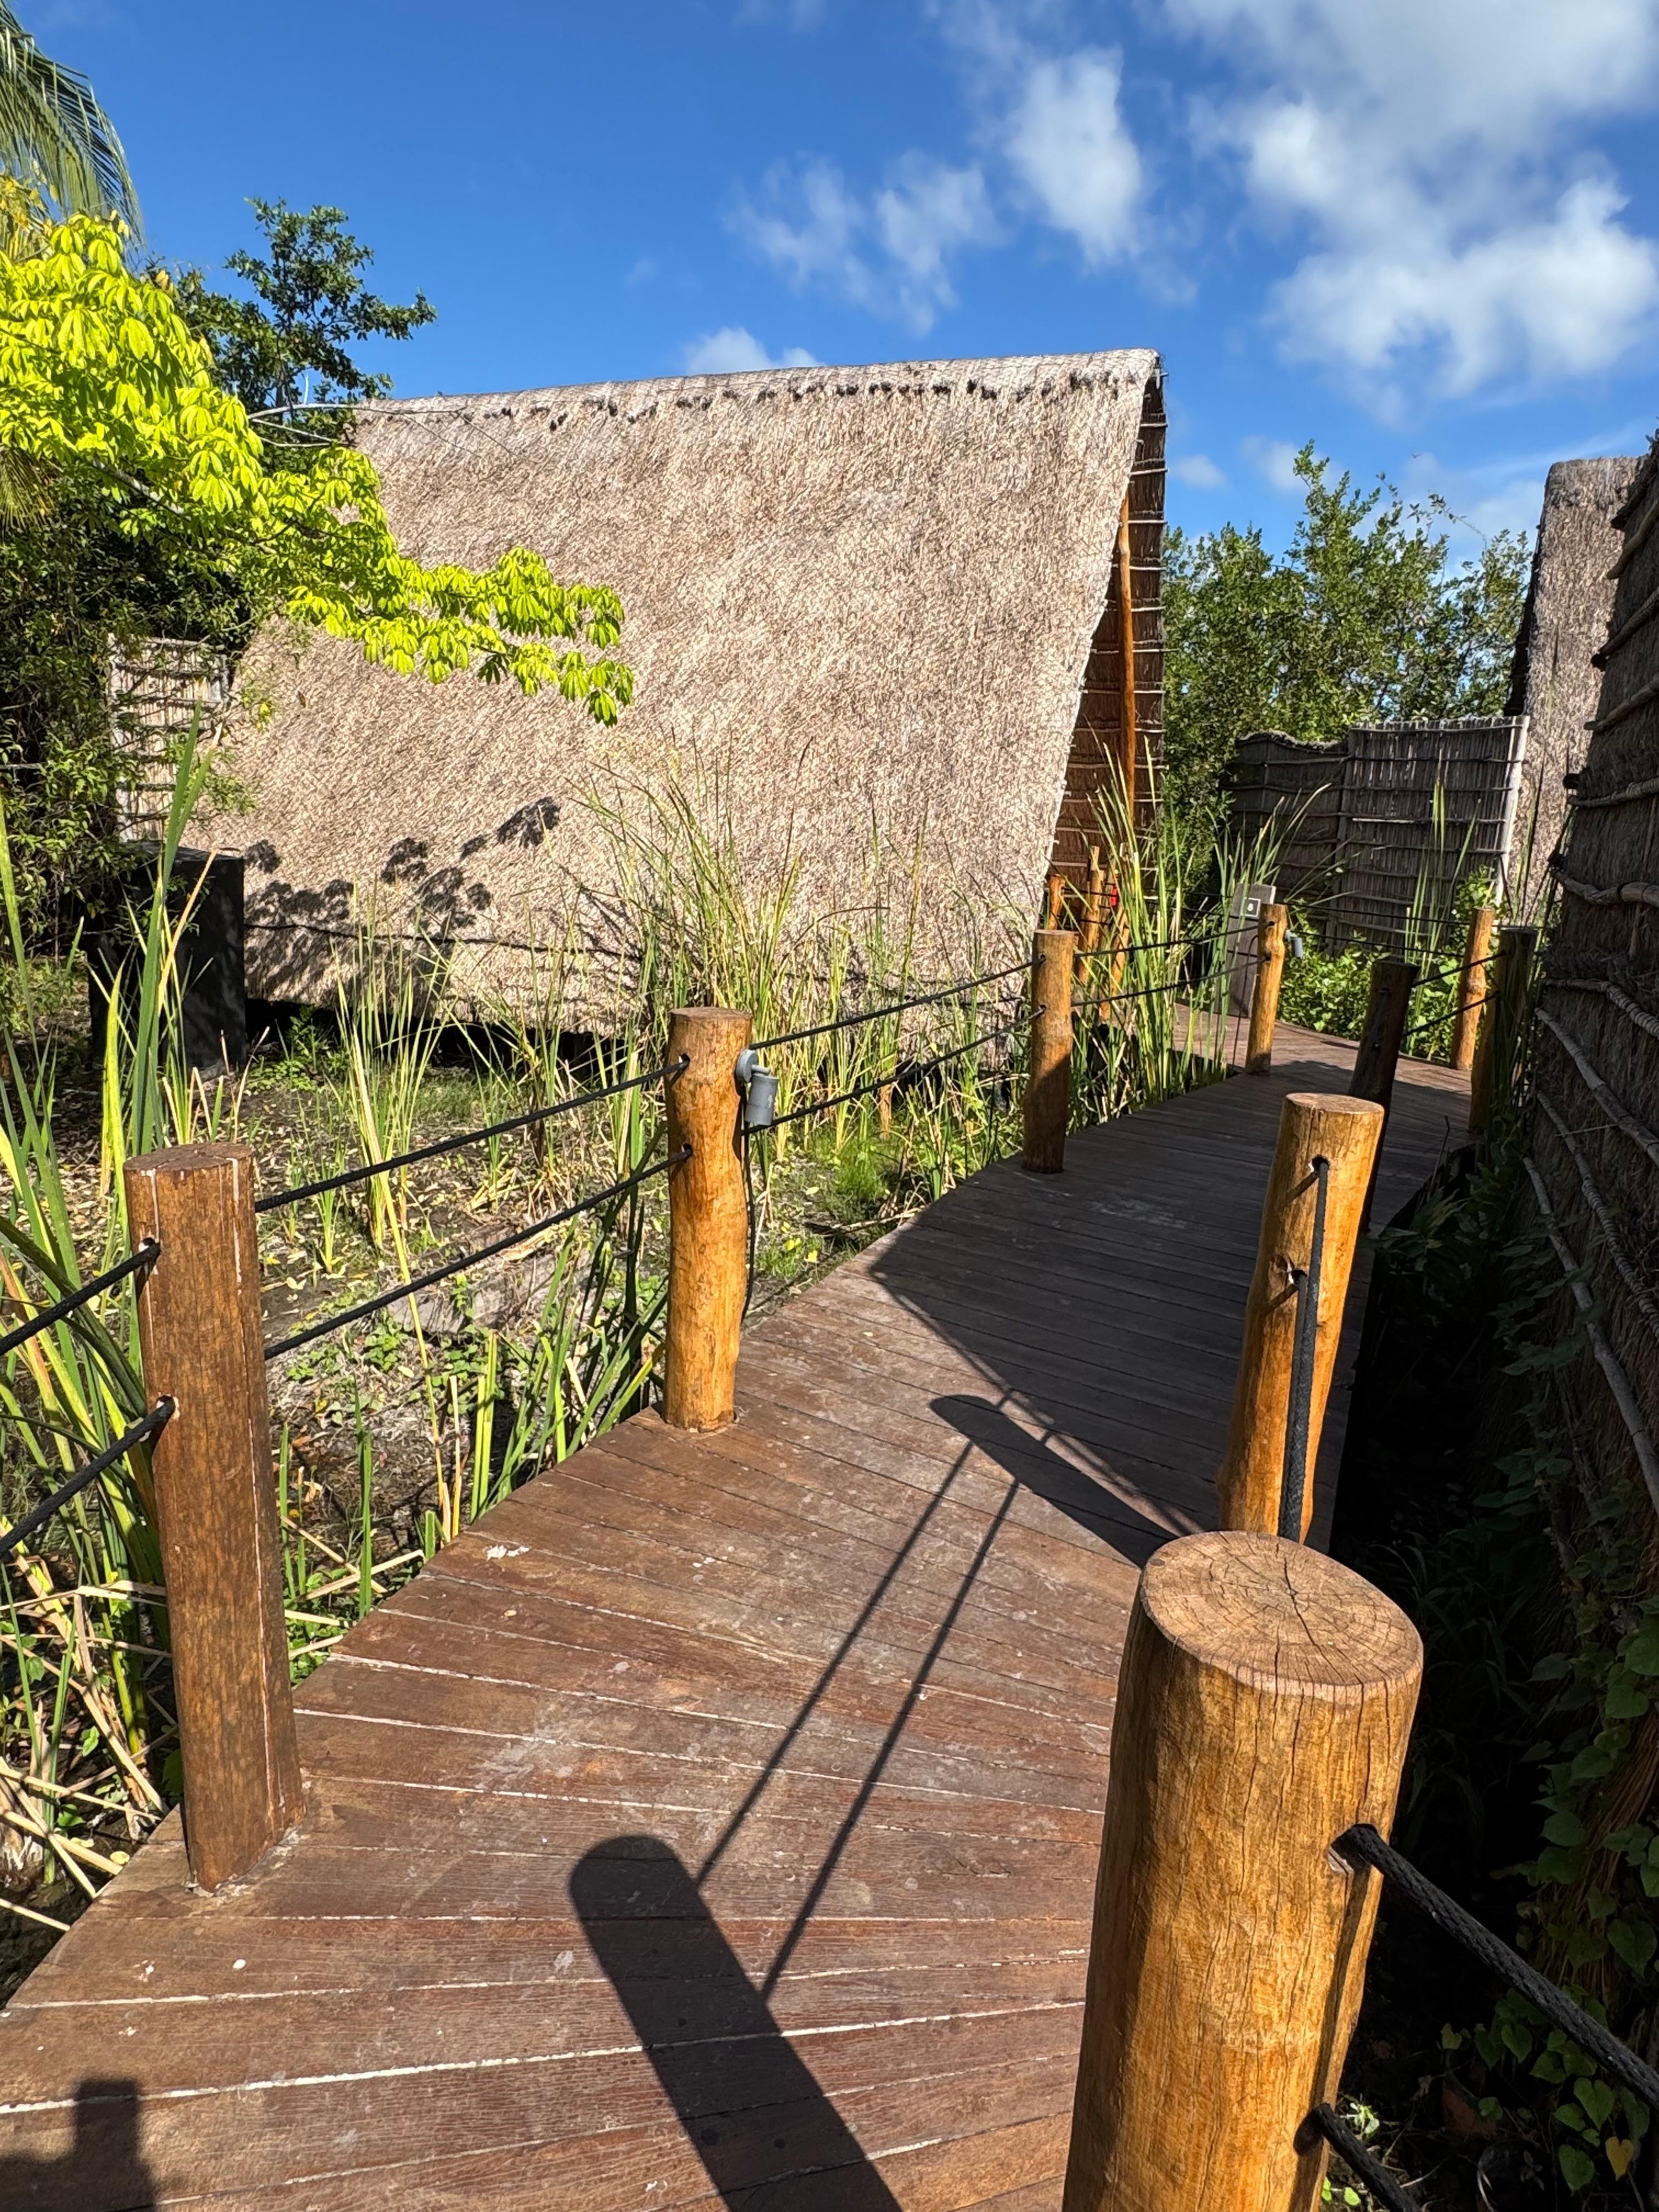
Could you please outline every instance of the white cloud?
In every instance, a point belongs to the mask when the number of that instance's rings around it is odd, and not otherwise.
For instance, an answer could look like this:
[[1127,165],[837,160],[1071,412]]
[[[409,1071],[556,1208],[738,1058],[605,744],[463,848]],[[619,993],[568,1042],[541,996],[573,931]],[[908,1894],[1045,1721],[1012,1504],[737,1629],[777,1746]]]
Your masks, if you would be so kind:
[[979,166],[956,168],[912,151],[894,164],[886,184],[866,199],[850,191],[840,170],[822,160],[775,167],[765,180],[763,207],[741,200],[731,218],[732,228],[799,289],[819,283],[861,307],[902,321],[918,332],[927,331],[939,312],[957,304],[949,258],[964,246],[994,243],[1000,234]]
[[1455,394],[1505,379],[1556,380],[1608,368],[1642,343],[1659,307],[1659,251],[1621,220],[1626,204],[1611,177],[1583,162],[1584,134],[1595,120],[1650,106],[1659,88],[1659,0],[1165,0],[1171,22],[1208,43],[1240,73],[1230,91],[1193,111],[1199,143],[1236,156],[1255,210],[1270,222],[1303,231],[1309,248],[1273,298],[1286,352],[1347,370],[1382,406],[1410,362]]
[[1278,441],[1249,435],[1242,441],[1241,450],[1257,474],[1273,489],[1291,496],[1300,497],[1304,489],[1294,466],[1298,448],[1288,441]]
[[1168,474],[1180,483],[1199,490],[1214,490],[1226,487],[1228,479],[1223,470],[1208,457],[1200,453],[1177,457],[1169,463]]
[[815,356],[802,348],[789,348],[775,359],[744,326],[725,326],[687,343],[684,356],[685,370],[691,374],[719,374],[815,365]]
[[1119,111],[1122,60],[1116,54],[1087,50],[1062,59],[1028,62],[1022,89],[1007,120],[1004,145],[1008,159],[1050,224],[1076,238],[1088,262],[1099,263],[1119,258],[1133,241],[1132,226],[1143,183],[1140,155]]

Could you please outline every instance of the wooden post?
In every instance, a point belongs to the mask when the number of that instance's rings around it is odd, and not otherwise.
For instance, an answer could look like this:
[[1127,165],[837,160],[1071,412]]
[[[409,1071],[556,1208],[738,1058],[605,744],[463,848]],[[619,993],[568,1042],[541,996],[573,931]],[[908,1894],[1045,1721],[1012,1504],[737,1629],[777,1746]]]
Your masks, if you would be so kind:
[[1403,1612],[1352,1571],[1316,1551],[1266,1536],[1210,1532],[1164,1545],[1142,1571],[1119,1677],[1064,2212],[1311,2212],[1320,2201],[1326,2147],[1302,2130],[1313,2106],[1334,2098],[1360,1998],[1381,1880],[1335,1857],[1331,1844],[1355,1822],[1389,1830],[1422,1672],[1422,1644]]
[[1419,971],[1415,964],[1398,957],[1386,956],[1374,962],[1370,973],[1367,1011],[1350,1085],[1350,1096],[1376,1101],[1386,1112],[1390,1103],[1399,1055],[1410,1009],[1412,992]]
[[300,1819],[302,1803],[283,1606],[280,1542],[262,1334],[253,1158],[246,1145],[219,1144],[157,1151],[127,1163],[124,1182],[132,1237],[155,1239],[161,1254],[137,1288],[137,1315],[147,1395],[173,1397],[177,1409],[152,1449],[158,1533],[167,1595],[183,1776],[184,1824],[191,1875],[206,1891],[244,1873]]
[[735,1376],[746,1284],[747,1203],[738,1135],[740,1099],[734,1064],[752,1035],[750,1014],[720,1008],[678,1009],[671,1015],[668,1064],[684,1057],[689,1064],[666,1079],[667,1146],[671,1155],[689,1146],[691,1155],[669,1171],[671,1243],[663,1417],[671,1426],[696,1430],[715,1429],[732,1421],[735,1408]]
[[1498,932],[1498,951],[1490,971],[1492,978],[1472,1066],[1469,1133],[1479,1135],[1488,1131],[1499,1100],[1507,1104],[1512,1084],[1516,1053],[1523,1030],[1539,933],[1535,927],[1506,927]]
[[1265,1075],[1270,1073],[1279,997],[1285,956],[1288,910],[1284,904],[1267,904],[1261,908],[1257,928],[1258,958],[1251,1010],[1245,1070],[1248,1074]]
[[1450,1048],[1450,1066],[1459,1072],[1468,1072],[1472,1067],[1481,1012],[1487,994],[1488,961],[1496,921],[1496,909],[1484,905],[1472,914],[1468,932]]
[[1375,1102],[1321,1094],[1291,1093],[1285,1098],[1263,1209],[1255,1268],[1248,1297],[1229,1440],[1217,1483],[1223,1528],[1277,1534],[1296,1324],[1292,1270],[1306,1271],[1311,1253],[1316,1192],[1313,1160],[1322,1156],[1330,1161],[1303,1510],[1303,1534],[1311,1522],[1319,1441],[1338,1348],[1350,1273],[1385,1116]]
[[1024,1099],[1024,1165],[1034,1172],[1058,1173],[1062,1170],[1070,1103],[1070,1065],[1073,1045],[1072,1003],[1076,937],[1069,931],[1044,930],[1035,933],[1031,980],[1031,1005],[1039,1011],[1031,1028],[1030,1059]]
[[1107,878],[1097,847],[1091,848],[1087,890],[1083,930],[1079,949],[1083,957],[1091,957],[1099,950],[1103,928],[1107,910]]
[[1068,880],[1063,870],[1051,867],[1047,875],[1043,928],[1051,931],[1060,927],[1069,887]]
[[1137,681],[1129,491],[1126,489],[1121,507],[1116,548],[1121,649],[1121,756],[1123,763],[1123,793],[1127,835],[1133,839],[1138,822],[1139,793]]

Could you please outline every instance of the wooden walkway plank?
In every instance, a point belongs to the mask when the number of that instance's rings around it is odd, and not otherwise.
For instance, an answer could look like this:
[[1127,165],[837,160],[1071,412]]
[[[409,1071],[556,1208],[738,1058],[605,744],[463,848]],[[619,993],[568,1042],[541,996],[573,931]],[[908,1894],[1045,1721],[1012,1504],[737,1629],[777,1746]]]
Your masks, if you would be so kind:
[[[185,2204],[234,2212],[1058,2212],[1116,1672],[1138,1565],[1173,1532],[1210,1525],[1261,1200],[1285,1091],[1345,1088],[1352,1048],[1283,1030],[1273,1076],[1217,1085],[1070,1140],[1062,1176],[996,1165],[792,1299],[745,1341],[735,1425],[695,1436],[643,1415],[513,1496],[356,1629],[296,1693],[307,1819],[247,1879],[209,1899],[188,1891],[178,1818],[168,1820],[0,2015],[0,2205],[17,2212],[111,2212]],[[1376,1209],[1384,1221],[1457,1138],[1463,1079],[1402,1064]],[[1328,1502],[1345,1402],[1338,1387],[1318,1474]]]

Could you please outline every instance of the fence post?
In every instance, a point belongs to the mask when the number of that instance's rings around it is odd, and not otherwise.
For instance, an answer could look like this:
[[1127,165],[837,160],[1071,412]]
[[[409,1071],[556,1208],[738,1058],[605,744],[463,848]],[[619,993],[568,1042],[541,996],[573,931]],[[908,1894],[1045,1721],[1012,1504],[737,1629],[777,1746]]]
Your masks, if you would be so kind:
[[1227,2212],[1310,2212],[1319,2201],[1326,2147],[1301,2131],[1312,2106],[1334,2096],[1359,2002],[1381,1881],[1335,1858],[1330,1845],[1355,1821],[1390,1826],[1423,1666],[1418,1632],[1389,1599],[1326,1555],[1272,1537],[1213,1532],[1166,1544],[1142,1571],[1120,1674],[1063,2212],[1174,2212],[1174,2208],[1224,2207]]
[[1474,909],[1468,926],[1450,1048],[1450,1065],[1456,1071],[1468,1073],[1472,1067],[1482,1008],[1487,994],[1487,962],[1496,921],[1496,909],[1489,905]]
[[1048,872],[1043,928],[1050,931],[1059,928],[1069,888],[1068,879],[1063,870],[1051,867]]
[[1264,904],[1257,921],[1258,959],[1251,1008],[1245,1071],[1249,1074],[1264,1075],[1270,1073],[1278,1005],[1285,955],[1288,909],[1284,904]]
[[1248,1298],[1228,1444],[1218,1480],[1221,1523],[1226,1530],[1278,1532],[1296,1323],[1292,1272],[1308,1269],[1317,1194],[1312,1161],[1323,1156],[1329,1166],[1303,1512],[1304,1534],[1311,1519],[1319,1440],[1333,1376],[1353,1255],[1383,1125],[1382,1109],[1373,1102],[1332,1095],[1293,1092],[1285,1097],[1263,1208],[1257,1256]]
[[[1375,961],[1370,974],[1367,1012],[1349,1088],[1351,1097],[1374,1101],[1382,1109],[1386,1127],[1401,1048],[1419,970],[1414,963],[1393,955]],[[1376,1170],[1374,1163],[1371,1178],[1365,1190],[1358,1224],[1362,1233],[1369,1225]]]
[[1030,1056],[1023,1104],[1024,1167],[1035,1172],[1056,1173],[1062,1171],[1070,1103],[1070,1066],[1073,1045],[1072,999],[1076,939],[1070,931],[1045,929],[1034,933],[1030,1004],[1036,1012],[1031,1028]]
[[1515,1054],[1523,1030],[1539,933],[1536,928],[1510,925],[1498,931],[1498,948],[1472,1068],[1469,1132],[1478,1135],[1488,1131],[1500,1094],[1506,1103],[1512,1084]]
[[1090,849],[1090,861],[1083,929],[1078,950],[1084,957],[1091,957],[1098,951],[1107,911],[1107,877],[1101,861],[1099,848],[1096,847]]
[[746,1285],[748,1215],[738,1129],[740,1101],[734,1064],[752,1035],[750,1014],[720,1008],[677,1009],[671,1016],[667,1061],[687,1064],[665,1079],[667,1144],[671,1155],[689,1146],[690,1156],[669,1170],[670,1243],[664,1418],[672,1426],[702,1431],[723,1426],[734,1418],[736,1369]]
[[205,1891],[245,1872],[301,1818],[302,1802],[283,1607],[280,1541],[263,1346],[252,1152],[240,1143],[157,1150],[125,1164],[125,1187],[131,1236],[155,1239],[161,1253],[137,1290],[137,1304],[146,1390],[151,1401],[169,1395],[177,1409],[152,1449],[156,1515],[167,1603],[182,1768],[185,1832],[191,1877]]

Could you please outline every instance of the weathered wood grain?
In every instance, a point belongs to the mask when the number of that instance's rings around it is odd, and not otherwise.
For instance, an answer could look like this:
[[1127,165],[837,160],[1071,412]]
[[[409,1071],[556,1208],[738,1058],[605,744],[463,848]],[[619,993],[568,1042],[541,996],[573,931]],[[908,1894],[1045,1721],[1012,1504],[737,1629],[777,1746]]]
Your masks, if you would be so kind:
[[[1068,1137],[1061,1176],[996,1165],[783,1306],[744,1340],[731,1421],[702,1431],[641,1415],[514,1495],[361,1625],[295,1695],[307,1812],[298,1834],[210,1899],[189,1891],[177,1820],[170,1820],[0,2015],[0,2202],[21,2212],[124,2212],[139,2203],[313,2212],[1059,2212],[1119,1663],[1139,1566],[1173,1534],[1211,1525],[1261,1211],[1285,1091],[1345,1089],[1352,1049],[1279,1026],[1273,1074],[1188,1094],[1150,1114]],[[1432,1166],[1464,1108],[1462,1079],[1402,1062],[1378,1188],[1391,1210]],[[1344,1405],[1340,1358],[1319,1475],[1328,1498]]]

